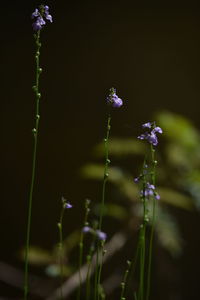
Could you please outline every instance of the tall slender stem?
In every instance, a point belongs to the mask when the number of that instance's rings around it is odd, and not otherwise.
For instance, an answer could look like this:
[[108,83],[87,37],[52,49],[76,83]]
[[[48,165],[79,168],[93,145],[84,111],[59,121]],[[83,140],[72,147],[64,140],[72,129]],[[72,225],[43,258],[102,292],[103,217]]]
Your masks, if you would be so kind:
[[[149,299],[150,291],[151,272],[152,256],[153,241],[155,225],[155,221],[156,199],[154,194],[153,201],[153,205],[152,218],[152,222],[150,235],[149,250],[148,268],[147,273],[147,285],[146,296],[146,300],[148,300]],[[151,144],[151,151],[152,167],[153,165],[151,174],[152,180],[153,185],[155,185],[155,170],[156,166],[155,155],[155,150]]]
[[90,278],[91,266],[94,253],[95,249],[95,241],[96,237],[94,235],[93,238],[92,243],[90,247],[89,254],[87,256],[87,261],[88,267],[86,281],[86,300],[89,300],[90,298],[90,284],[91,286],[90,282]]
[[29,264],[28,260],[29,258],[30,238],[31,224],[32,214],[32,210],[33,194],[35,178],[36,161],[37,151],[37,142],[38,138],[39,122],[40,117],[39,112],[39,107],[41,94],[39,92],[39,80],[42,70],[39,65],[40,51],[41,46],[40,39],[40,30],[33,36],[35,37],[36,47],[36,53],[35,57],[36,65],[36,75],[35,84],[33,87],[34,93],[35,91],[36,104],[35,125],[34,129],[32,130],[34,139],[33,151],[32,164],[32,171],[30,188],[28,204],[28,215],[27,224],[26,241],[25,254],[24,283],[24,300],[26,300],[28,295],[29,278],[28,274],[29,268]]
[[143,177],[142,175],[143,185],[141,198],[143,205],[143,222],[140,229],[141,233],[140,231],[140,281],[138,298],[139,300],[143,300],[144,298],[144,292],[145,272],[145,262],[146,242],[146,233],[147,213],[147,205],[146,200],[147,202],[146,187],[147,182],[146,177],[146,157],[143,164],[143,172],[142,170]]
[[124,275],[123,279],[121,283],[121,293],[120,300],[124,300],[125,299],[124,294],[125,296],[125,290],[127,282],[127,278],[129,274],[131,266],[131,262],[129,261],[127,261],[127,268]]
[[107,122],[107,127],[106,138],[104,139],[105,157],[104,175],[103,179],[102,196],[101,206],[99,222],[99,230],[101,230],[102,226],[102,220],[104,211],[105,199],[105,191],[106,185],[108,178],[108,168],[110,161],[108,155],[109,155],[108,148],[108,141],[111,127],[110,122],[111,124],[111,117],[109,114]]
[[[82,229],[81,232],[79,246],[79,284],[77,296],[77,300],[80,300],[81,294],[82,277],[81,272],[81,268],[83,260],[83,243],[84,237]],[[88,217],[88,215],[90,210],[89,208],[90,200],[86,199],[85,204],[85,213],[84,222],[84,226],[88,226],[88,221],[87,223]]]
[[63,230],[62,228],[63,224],[63,220],[64,212],[65,208],[63,204],[62,208],[60,218],[58,225],[59,233],[59,250],[60,254],[59,252],[60,268],[60,299],[62,300],[63,298],[63,294],[62,287],[64,274],[63,267]]
[[[111,122],[111,117],[112,116],[108,115],[107,126],[106,136],[104,139],[105,159],[104,172],[103,181],[102,192],[102,196],[101,203],[99,221],[98,228],[101,232],[103,216],[104,212],[105,200],[105,195],[106,185],[108,178],[109,174],[108,173],[108,168],[110,161],[109,159],[108,142],[111,126],[110,124]],[[95,299],[99,300],[99,289],[101,276],[102,266],[102,260],[99,266],[99,262],[100,248],[102,248],[102,244],[101,243],[98,239],[97,241],[97,256],[96,263],[95,282]],[[102,253],[103,253],[103,249],[102,249]]]

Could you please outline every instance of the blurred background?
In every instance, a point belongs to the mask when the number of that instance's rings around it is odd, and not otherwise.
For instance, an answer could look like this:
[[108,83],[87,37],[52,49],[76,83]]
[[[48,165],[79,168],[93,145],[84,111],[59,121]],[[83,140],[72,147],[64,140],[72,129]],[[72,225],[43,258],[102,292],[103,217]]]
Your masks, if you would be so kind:
[[[114,168],[108,197],[112,204],[116,197],[118,213],[110,219],[105,219],[105,229],[110,228],[109,237],[122,227],[131,232],[124,247],[130,249],[131,241],[131,233],[135,237],[131,228],[137,209],[135,203],[137,196],[136,186],[126,187],[119,179],[119,173],[124,174],[129,183],[138,173],[138,169],[143,157],[144,149],[134,138],[140,133],[141,124],[151,120],[156,120],[158,125],[163,127],[164,131],[159,147],[158,159],[160,166],[158,182],[161,196],[160,213],[168,217],[165,224],[159,227],[157,231],[158,236],[154,254],[154,278],[151,299],[173,300],[197,299],[199,290],[200,262],[199,208],[200,188],[200,121],[199,117],[200,81],[200,38],[199,33],[200,11],[192,5],[160,4],[140,2],[104,1],[45,1],[50,7],[50,13],[53,17],[53,23],[45,27],[41,35],[42,42],[41,63],[43,70],[41,77],[41,118],[38,148],[37,171],[34,196],[31,244],[44,250],[42,263],[38,263],[41,253],[36,253],[36,261],[31,270],[33,276],[39,276],[34,280],[51,280],[51,288],[42,295],[32,293],[33,299],[40,299],[55,289],[58,283],[56,275],[47,275],[47,267],[51,266],[51,254],[58,240],[57,224],[61,207],[61,197],[63,196],[74,205],[74,209],[67,212],[64,229],[66,236],[81,228],[85,198],[91,199],[93,203],[99,203],[101,192],[101,165],[103,160],[100,144],[105,134],[106,120],[106,109],[105,100],[110,87],[116,87],[118,96],[124,100],[124,106],[119,110],[113,112],[111,135],[115,138],[111,144],[111,155]],[[15,280],[23,269],[23,264],[20,253],[25,243],[27,208],[27,202],[29,191],[33,140],[31,131],[34,125],[34,96],[32,89],[35,74],[34,57],[35,48],[30,16],[40,2],[36,1],[7,1],[2,5],[1,28],[1,126],[2,130],[1,145],[1,187],[0,234],[1,238],[0,259],[0,295],[2,299],[16,299],[21,297],[20,282]],[[121,272],[126,260],[131,254],[129,250],[124,250],[124,255],[119,256]],[[109,299],[116,299],[115,288],[110,294]],[[71,253],[71,259],[76,260],[75,255]],[[132,215],[127,214],[134,209]],[[16,271],[16,276],[10,276]]]

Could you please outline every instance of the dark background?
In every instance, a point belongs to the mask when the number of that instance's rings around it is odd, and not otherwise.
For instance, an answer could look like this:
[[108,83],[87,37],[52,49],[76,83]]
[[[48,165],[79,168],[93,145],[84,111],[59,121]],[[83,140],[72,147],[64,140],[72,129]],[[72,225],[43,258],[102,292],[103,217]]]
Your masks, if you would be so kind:
[[[86,161],[90,161],[92,146],[101,141],[105,131],[105,99],[109,88],[113,86],[117,89],[118,94],[124,101],[123,109],[115,112],[112,125],[112,134],[120,136],[135,136],[140,125],[149,120],[154,112],[163,109],[178,113],[190,118],[199,129],[200,125],[199,115],[200,83],[200,27],[200,13],[196,6],[170,5],[140,2],[104,1],[47,1],[54,21],[42,30],[42,45],[41,64],[43,71],[41,78],[41,118],[38,151],[37,172],[34,199],[31,243],[48,248],[57,240],[57,229],[55,225],[59,215],[61,195],[63,195],[77,207],[92,193],[78,175],[78,170]],[[1,119],[1,208],[0,213],[1,261],[17,264],[16,254],[23,245],[25,240],[27,207],[31,169],[32,145],[32,136],[31,131],[34,125],[34,96],[31,88],[34,81],[34,43],[30,15],[40,2],[36,1],[6,1],[1,8]],[[186,239],[185,253],[182,259],[181,276],[181,299],[197,299],[198,283],[200,264],[198,256],[199,244],[199,217],[195,214],[190,215],[182,212],[180,217],[182,221],[182,229]],[[67,230],[73,229],[80,214],[79,209],[74,209]]]

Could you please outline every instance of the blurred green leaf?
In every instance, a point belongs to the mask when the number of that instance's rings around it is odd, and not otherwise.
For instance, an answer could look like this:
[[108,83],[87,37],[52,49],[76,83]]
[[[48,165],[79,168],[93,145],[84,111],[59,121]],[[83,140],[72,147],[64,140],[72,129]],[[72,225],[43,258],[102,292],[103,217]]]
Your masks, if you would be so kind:
[[168,250],[171,254],[171,255],[176,256],[180,255],[182,252],[183,245],[183,241],[180,234],[176,220],[172,215],[168,213],[166,209],[165,210],[160,206],[158,206],[156,210],[157,214],[156,221],[156,231],[160,242],[164,248]]
[[[145,144],[138,140],[133,137],[133,138],[124,139],[120,138],[113,138],[109,139],[109,153],[113,156],[121,156],[134,155],[138,154],[140,155],[145,153],[145,148],[146,150]],[[101,157],[104,156],[104,145],[105,144],[101,143],[94,148],[94,152],[96,155]]]
[[157,122],[162,129],[163,129],[163,133],[165,137],[169,138],[170,140],[174,142],[179,143],[184,147],[193,148],[198,146],[199,148],[200,143],[200,139],[198,131],[195,128],[189,120],[180,115],[168,112],[159,112],[156,117],[157,121]]
[[[121,169],[117,167],[109,167],[109,172],[108,170],[109,175],[108,180],[117,186],[121,192],[123,194],[131,200],[135,201],[138,195],[138,189],[133,181],[133,178],[124,173],[123,173]],[[81,168],[81,174],[86,178],[96,180],[103,180],[104,169],[104,165],[94,164],[88,164]]]
[[169,188],[165,188],[162,187],[158,188],[158,192],[161,197],[161,201],[165,202],[165,203],[182,209],[189,210],[193,210],[194,208],[194,204],[191,197],[189,197],[180,192],[178,192]]
[[[36,246],[30,246],[29,251],[29,263],[35,265],[46,265],[53,262],[54,260],[54,258],[51,252],[49,251]],[[26,249],[23,249],[21,254],[24,259],[25,250]]]
[[[119,205],[111,203],[106,203],[103,210],[103,215],[105,216],[114,218],[119,220],[123,220],[127,218],[128,216],[127,210],[123,207]],[[100,205],[96,205],[95,210],[96,214],[98,214],[100,210]]]

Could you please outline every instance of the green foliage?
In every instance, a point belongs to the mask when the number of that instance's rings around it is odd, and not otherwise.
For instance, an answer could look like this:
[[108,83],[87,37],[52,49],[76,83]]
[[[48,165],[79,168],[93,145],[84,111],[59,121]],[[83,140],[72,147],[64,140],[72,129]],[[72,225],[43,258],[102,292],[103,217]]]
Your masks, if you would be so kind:
[[[182,241],[176,220],[167,208],[171,206],[190,211],[200,207],[200,134],[190,121],[182,116],[168,112],[161,112],[156,115],[156,122],[163,130],[164,134],[157,150],[157,154],[159,163],[158,167],[157,182],[158,193],[160,194],[161,198],[158,209],[158,220],[156,224],[156,231],[161,244],[173,255],[177,255],[181,253],[181,247]],[[139,202],[139,192],[138,187],[133,181],[133,176],[127,168],[122,168],[120,163],[116,166],[109,167],[109,176],[108,181],[115,186],[119,190],[122,201],[120,204],[124,211],[124,201],[130,201],[129,203],[133,205],[133,213],[135,204]],[[109,151],[111,158],[124,159],[130,159],[131,155],[135,161],[145,156],[146,147],[145,143],[131,137],[126,139],[118,138],[112,138],[109,142]],[[96,163],[84,165],[81,170],[81,175],[87,179],[98,180],[102,180],[104,167],[103,165]],[[103,157],[103,142],[94,148],[94,153],[96,157]],[[134,216],[127,212],[129,218],[133,218]],[[137,215],[135,209],[135,216]]]

